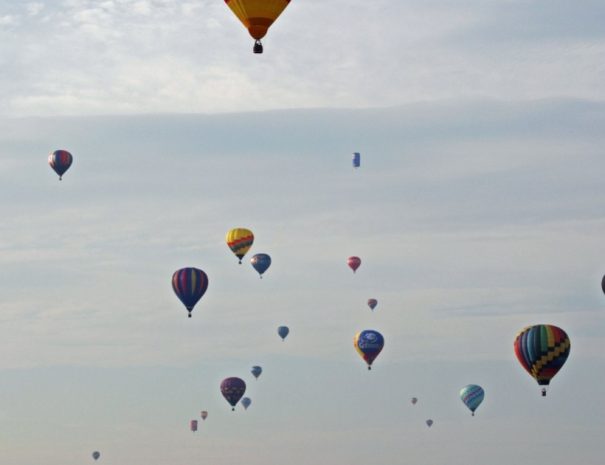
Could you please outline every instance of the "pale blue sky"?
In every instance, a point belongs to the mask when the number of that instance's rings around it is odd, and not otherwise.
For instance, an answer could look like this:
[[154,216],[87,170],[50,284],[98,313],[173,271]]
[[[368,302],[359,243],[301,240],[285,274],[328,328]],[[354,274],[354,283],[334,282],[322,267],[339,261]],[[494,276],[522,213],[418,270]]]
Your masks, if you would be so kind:
[[[92,462],[90,452],[100,449],[102,464],[183,465],[203,460],[217,465],[278,463],[330,465],[361,461],[378,465],[567,464],[597,465],[602,462],[605,303],[599,284],[605,270],[603,158],[605,111],[603,100],[603,5],[589,0],[571,9],[566,2],[345,2],[293,1],[267,37],[264,56],[253,56],[249,37],[221,1],[0,2],[0,211],[0,399],[0,462],[13,465],[73,465]],[[538,322],[563,326],[572,340],[571,356],[545,398],[514,358],[512,343],[519,329]],[[171,273],[183,266],[198,266],[209,274],[210,287],[190,319],[170,288]],[[247,262],[240,266],[223,241],[227,230],[238,225],[251,228],[257,237],[251,253],[269,252],[274,262],[262,282]],[[367,327],[383,332],[387,345],[369,373],[351,345],[354,333]],[[242,376],[248,383],[252,407],[232,413],[217,389],[224,376]],[[473,419],[458,398],[459,389],[470,382],[484,386],[487,398]],[[61,183],[45,162],[49,152],[60,147],[72,151],[75,161]],[[196,435],[188,432],[188,422],[206,408],[210,414]],[[364,263],[354,276],[345,265],[349,255],[359,255]],[[275,332],[280,324],[290,325],[291,335],[283,344]],[[352,151],[362,152],[362,168],[351,168]],[[248,372],[256,363],[265,369],[258,382]],[[374,314],[365,306],[369,296],[380,301]],[[429,431],[423,423],[429,416],[436,422]]]

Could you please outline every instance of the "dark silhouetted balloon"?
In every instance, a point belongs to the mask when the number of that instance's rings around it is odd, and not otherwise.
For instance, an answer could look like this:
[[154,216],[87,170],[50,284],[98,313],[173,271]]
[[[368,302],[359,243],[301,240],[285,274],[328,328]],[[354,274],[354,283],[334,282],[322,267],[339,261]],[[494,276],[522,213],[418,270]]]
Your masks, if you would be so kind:
[[223,396],[228,402],[232,406],[232,410],[235,410],[235,406],[244,394],[246,389],[246,385],[244,381],[237,377],[232,377],[224,379],[221,383],[220,389]]
[[50,154],[48,158],[48,162],[52,169],[59,175],[59,179],[61,180],[63,175],[69,168],[73,162],[73,158],[70,152],[63,150],[57,150]]
[[184,305],[188,311],[188,316],[191,317],[191,312],[196,304],[205,293],[208,287],[208,277],[205,272],[199,269],[190,267],[181,269],[175,272],[172,277],[172,286],[175,293]]

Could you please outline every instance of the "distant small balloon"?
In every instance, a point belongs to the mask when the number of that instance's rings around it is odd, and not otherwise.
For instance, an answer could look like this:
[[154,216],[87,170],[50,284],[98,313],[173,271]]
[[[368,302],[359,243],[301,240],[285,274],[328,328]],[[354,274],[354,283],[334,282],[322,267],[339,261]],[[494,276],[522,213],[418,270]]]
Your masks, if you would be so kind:
[[288,336],[289,332],[289,328],[286,326],[281,326],[279,327],[278,328],[278,334],[284,341],[287,336]]
[[270,267],[271,263],[271,258],[268,254],[260,253],[254,255],[251,259],[251,264],[259,274],[262,280],[263,273]]
[[352,161],[354,169],[355,168],[359,168],[360,166],[360,162],[361,156],[359,152],[354,152],[353,155]]
[[603,276],[601,284],[602,289],[605,294],[605,276]]
[[256,379],[261,375],[262,371],[262,367],[258,366],[253,366],[251,370],[251,372]]
[[100,458],[100,452],[96,451],[95,450],[92,454],[92,458],[96,461]]
[[201,418],[205,421],[208,416],[208,412],[206,411],[201,411]]
[[431,419],[427,419],[426,422],[427,426],[430,428],[433,424],[433,420]]
[[241,399],[241,403],[243,406],[245,410],[247,410],[249,406],[250,406],[252,402],[250,398],[246,397],[245,397]]
[[361,259],[356,256],[352,256],[348,258],[347,262],[348,266],[353,270],[354,274],[361,264]]
[[61,180],[63,175],[69,168],[73,162],[73,158],[70,152],[63,150],[57,150],[50,154],[48,158],[48,162],[51,167],[59,176],[59,180]]
[[411,400],[411,402],[414,406],[418,401],[418,399],[416,397],[412,397]]
[[190,423],[190,429],[192,432],[196,432],[198,429],[198,421],[196,420],[191,420]]
[[375,299],[371,298],[372,299],[369,299],[367,303],[371,310],[373,311],[376,307],[378,303],[379,302]]

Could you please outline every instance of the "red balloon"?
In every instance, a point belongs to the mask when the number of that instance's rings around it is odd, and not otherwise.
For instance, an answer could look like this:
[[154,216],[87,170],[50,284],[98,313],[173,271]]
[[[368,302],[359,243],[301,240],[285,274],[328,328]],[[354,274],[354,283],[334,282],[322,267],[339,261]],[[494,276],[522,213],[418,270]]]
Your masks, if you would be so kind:
[[354,272],[358,269],[361,264],[361,259],[356,256],[352,256],[348,258],[347,263],[348,265],[353,271]]

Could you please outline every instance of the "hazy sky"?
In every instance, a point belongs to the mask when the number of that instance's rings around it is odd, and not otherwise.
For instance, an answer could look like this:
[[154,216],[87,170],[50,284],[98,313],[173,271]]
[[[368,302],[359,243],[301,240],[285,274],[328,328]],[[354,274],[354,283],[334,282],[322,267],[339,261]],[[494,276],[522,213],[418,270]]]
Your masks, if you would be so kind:
[[[74,465],[92,462],[91,451],[101,450],[101,463],[115,465],[251,464],[336,465],[356,461],[377,465],[566,464],[602,464],[605,302],[599,283],[605,270],[604,95],[605,6],[601,2],[527,1],[293,1],[266,37],[263,56],[251,54],[252,40],[222,1],[66,1],[0,3],[0,212],[0,463],[14,465]],[[546,322],[563,327],[571,338],[571,355],[545,397],[514,357],[512,341],[523,326]],[[184,266],[197,266],[209,273],[209,289],[190,319],[170,287],[171,273]],[[239,226],[251,228],[257,237],[251,253],[269,252],[274,262],[261,281],[246,259],[241,267],[223,241],[226,231]],[[381,331],[387,343],[370,373],[353,349],[352,336],[366,327]],[[245,378],[253,403],[249,410],[232,412],[217,388],[226,375]],[[470,382],[484,386],[487,397],[473,419],[458,397],[459,389]],[[58,147],[72,151],[75,161],[61,183],[46,163],[47,154]],[[188,432],[188,422],[205,409],[210,413],[197,434]],[[364,261],[355,276],[345,265],[350,254]],[[351,152],[362,152],[362,168],[351,168]],[[284,343],[275,330],[284,323],[292,329]],[[256,363],[265,369],[257,382],[248,372]],[[365,304],[371,296],[380,302],[372,314]]]

